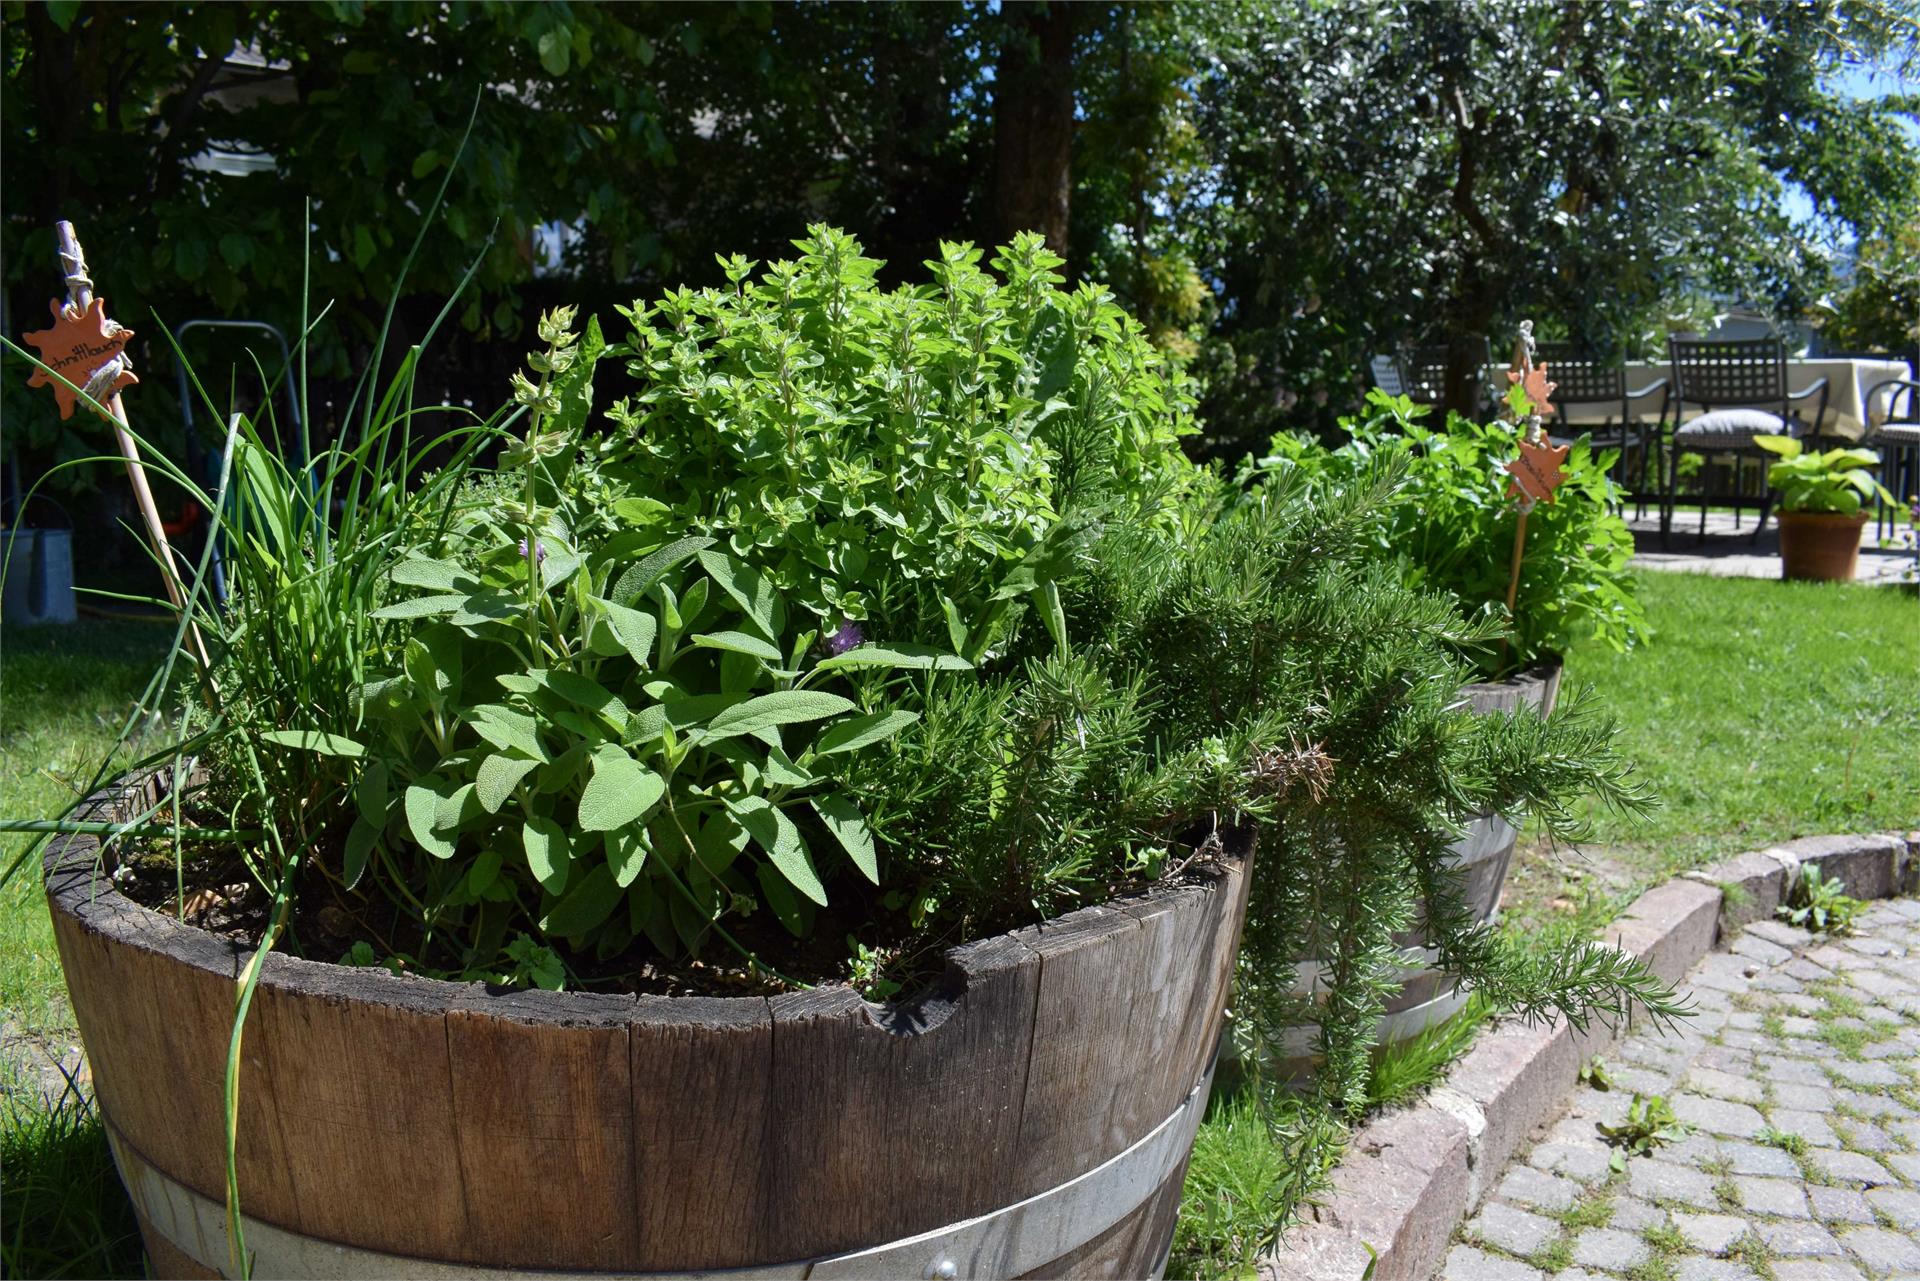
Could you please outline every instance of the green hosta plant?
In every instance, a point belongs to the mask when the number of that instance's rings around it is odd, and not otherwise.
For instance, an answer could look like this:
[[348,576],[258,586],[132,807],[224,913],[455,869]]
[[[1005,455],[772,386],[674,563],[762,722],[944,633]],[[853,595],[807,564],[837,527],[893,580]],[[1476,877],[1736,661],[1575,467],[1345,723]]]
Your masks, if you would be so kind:
[[1859,512],[1865,502],[1876,497],[1891,505],[1894,501],[1892,494],[1876,481],[1870,469],[1879,466],[1880,456],[1873,451],[1856,447],[1807,452],[1800,441],[1788,436],[1766,435],[1755,437],[1756,444],[1781,458],[1768,468],[1768,482],[1780,492],[1779,508],[1782,513],[1803,512],[1849,515]]

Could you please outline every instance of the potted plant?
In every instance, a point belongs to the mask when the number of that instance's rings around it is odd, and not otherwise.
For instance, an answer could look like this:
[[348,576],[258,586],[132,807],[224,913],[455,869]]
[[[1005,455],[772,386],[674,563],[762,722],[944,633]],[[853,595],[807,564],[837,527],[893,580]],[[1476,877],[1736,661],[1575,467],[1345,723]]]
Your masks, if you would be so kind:
[[1780,457],[1768,470],[1768,483],[1779,491],[1778,509],[1783,579],[1852,582],[1856,573],[1861,532],[1869,516],[1864,502],[1877,497],[1891,505],[1894,497],[1874,479],[1871,469],[1879,465],[1879,454],[1867,449],[1840,447],[1823,451],[1807,451],[1799,439],[1768,434],[1754,438],[1757,445]]
[[[1406,584],[1451,600],[1467,635],[1455,650],[1471,667],[1456,696],[1475,715],[1551,716],[1557,706],[1564,652],[1576,639],[1597,638],[1621,650],[1651,635],[1643,610],[1633,595],[1631,532],[1617,513],[1619,493],[1609,475],[1618,451],[1595,451],[1585,436],[1572,442],[1561,464],[1566,476],[1550,502],[1532,507],[1516,586],[1511,580],[1518,509],[1508,494],[1505,464],[1516,455],[1521,428],[1507,422],[1479,423],[1451,414],[1442,428],[1424,423],[1425,408],[1375,389],[1363,417],[1342,420],[1347,440],[1337,448],[1286,432],[1274,437],[1269,455],[1250,465],[1242,479],[1267,484],[1295,478],[1331,496],[1361,490],[1381,467],[1400,477],[1395,495],[1345,535],[1363,541],[1378,560],[1395,565]],[[1493,922],[1519,836],[1520,811],[1497,803],[1465,811],[1450,860],[1473,921]],[[1401,963],[1377,1033],[1386,1043],[1410,1037],[1461,1008],[1466,995],[1453,976],[1433,968],[1431,940],[1418,927],[1403,929],[1398,940],[1411,956]],[[1295,1075],[1310,1070],[1318,1058],[1316,1021],[1303,1016],[1280,1039],[1282,1064]],[[1303,1004],[1323,986],[1321,948],[1309,944],[1292,985]]]
[[[1478,635],[1443,602],[1378,575],[1364,543],[1313,556],[1328,516],[1351,523],[1392,488],[1361,494],[1349,513],[1307,491],[1241,496],[1181,456],[1190,388],[1102,292],[1065,292],[1039,237],[1020,237],[984,271],[970,246],[944,246],[928,283],[887,291],[849,236],[816,227],[791,263],[724,263],[728,285],[635,304],[617,347],[567,310],[548,315],[507,410],[428,437],[398,384],[302,482],[241,422],[231,501],[230,605],[198,614],[219,642],[175,743],[69,816],[43,863],[62,957],[119,1161],[160,1274],[405,1271],[408,1260],[635,1272],[793,1266],[817,1275],[1150,1275],[1164,1258],[1250,895],[1252,849],[1271,835],[1288,854],[1272,928],[1295,928],[1303,884],[1339,919],[1340,1039],[1372,1018],[1370,970],[1417,882],[1430,891],[1441,959],[1529,1010],[1581,1012],[1661,997],[1657,983],[1607,949],[1573,947],[1553,971],[1518,966],[1450,905],[1438,815],[1456,798],[1551,807],[1608,765],[1557,725],[1498,735],[1448,709],[1459,672],[1445,646]],[[621,359],[638,390],[603,407],[594,379]],[[1339,847],[1302,857],[1317,832]]]

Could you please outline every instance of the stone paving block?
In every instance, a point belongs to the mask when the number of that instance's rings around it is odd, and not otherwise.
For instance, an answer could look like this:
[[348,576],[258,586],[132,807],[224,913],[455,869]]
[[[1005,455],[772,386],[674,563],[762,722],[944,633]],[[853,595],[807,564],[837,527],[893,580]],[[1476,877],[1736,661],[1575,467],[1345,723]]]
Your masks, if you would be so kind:
[[1920,1234],[1920,1192],[1900,1187],[1879,1187],[1866,1191],[1864,1198],[1871,1208],[1881,1213],[1897,1227],[1910,1233]]
[[1640,1238],[1625,1231],[1612,1228],[1593,1228],[1582,1232],[1573,1242],[1572,1261],[1583,1266],[1612,1271],[1624,1271],[1644,1261],[1648,1254],[1648,1248]]
[[1668,1216],[1664,1209],[1632,1196],[1621,1196],[1613,1200],[1613,1212],[1607,1226],[1631,1232],[1643,1233],[1648,1229],[1659,1227],[1667,1222]]
[[1675,1281],[1761,1281],[1755,1273],[1745,1265],[1736,1261],[1702,1256],[1689,1256],[1676,1261]]
[[1796,951],[1812,944],[1814,936],[1809,932],[1772,916],[1757,920],[1747,926],[1744,932]]
[[1771,1125],[1777,1130],[1785,1133],[1798,1135],[1811,1144],[1824,1147],[1840,1147],[1838,1138],[1822,1114],[1787,1108],[1774,1108],[1771,1113]]
[[1844,973],[1874,968],[1870,960],[1857,954],[1845,950],[1831,943],[1824,943],[1805,952],[1800,959],[1835,973]]
[[1456,1245],[1448,1253],[1440,1275],[1442,1281],[1541,1281],[1544,1274],[1523,1264],[1462,1245]]
[[1736,939],[1728,950],[1733,954],[1749,958],[1769,966],[1776,966],[1791,960],[1794,954],[1790,949],[1764,939],[1749,932]]
[[1714,1254],[1723,1254],[1727,1248],[1746,1233],[1747,1225],[1744,1219],[1722,1214],[1696,1214],[1676,1211],[1673,1216],[1674,1225],[1684,1239],[1696,1249]]
[[[1905,1111],[1898,1102],[1884,1095],[1866,1093],[1837,1087],[1833,1092],[1836,1109],[1842,1104],[1853,1113],[1868,1117],[1900,1117]],[[1897,1120],[1889,1128],[1897,1128]]]
[[1792,1156],[1781,1149],[1755,1144],[1724,1140],[1720,1146],[1722,1154],[1729,1160],[1733,1174],[1794,1178],[1800,1177],[1800,1169]]
[[1727,953],[1714,953],[1703,958],[1688,977],[1689,984],[1696,989],[1714,989],[1729,993],[1745,992],[1752,980],[1762,971],[1762,967],[1752,960]]
[[1544,1173],[1527,1166],[1519,1166],[1510,1171],[1498,1186],[1497,1196],[1530,1207],[1551,1210],[1565,1209],[1573,1204],[1580,1192],[1579,1185],[1567,1179]]
[[1819,982],[1833,977],[1831,971],[1811,961],[1803,955],[1781,967],[1779,973],[1807,982]]
[[1908,1078],[1894,1068],[1884,1063],[1864,1062],[1834,1062],[1834,1070],[1848,1085],[1893,1086],[1908,1084]]
[[1777,1082],[1772,1084],[1772,1105],[1801,1111],[1820,1112],[1830,1112],[1834,1110],[1837,1090],[1829,1086],[1802,1085],[1789,1082]]
[[1683,1094],[1671,1099],[1673,1111],[1684,1122],[1716,1134],[1739,1138],[1752,1138],[1766,1128],[1767,1121],[1756,1109],[1743,1103],[1732,1102],[1690,1094]]
[[1837,1183],[1872,1187],[1895,1182],[1894,1176],[1877,1161],[1861,1153],[1849,1151],[1814,1150],[1808,1153],[1809,1164]]
[[1860,1152],[1885,1153],[1897,1151],[1898,1146],[1890,1135],[1880,1127],[1865,1121],[1835,1118],[1829,1124],[1840,1135],[1845,1146]]
[[1722,1044],[1706,1046],[1694,1060],[1696,1067],[1733,1074],[1750,1074],[1754,1067],[1754,1058],[1752,1052]]
[[1823,1227],[1811,1222],[1782,1221],[1754,1225],[1754,1230],[1773,1253],[1786,1256],[1818,1256],[1839,1254],[1840,1250],[1839,1242]]
[[1778,1082],[1813,1085],[1827,1085],[1831,1083],[1828,1075],[1820,1063],[1808,1059],[1779,1056],[1779,1046],[1769,1042],[1769,1048],[1774,1051],[1775,1057],[1762,1056],[1757,1061],[1757,1069],[1769,1079]]
[[1787,1179],[1746,1176],[1735,1176],[1734,1180],[1744,1209],[1755,1213],[1803,1219],[1811,1218],[1811,1213],[1804,1190],[1799,1183]]
[[1883,1158],[1886,1164],[1910,1183],[1920,1184],[1920,1157],[1912,1154],[1890,1154]]
[[1830,1223],[1871,1224],[1876,1221],[1868,1202],[1862,1193],[1856,1188],[1809,1185],[1807,1191],[1814,1215],[1819,1220]]
[[1628,1161],[1628,1188],[1633,1194],[1654,1202],[1678,1202],[1701,1208],[1711,1208],[1718,1205],[1713,1178],[1700,1170],[1659,1160],[1637,1157]]
[[1602,1148],[1552,1142],[1536,1145],[1528,1162],[1537,1169],[1556,1174],[1587,1184],[1604,1180],[1610,1172],[1610,1153]]
[[1775,1262],[1771,1267],[1776,1281],[1867,1281],[1855,1265],[1838,1259],[1824,1258],[1820,1259],[1786,1259]]
[[1501,1202],[1491,1202],[1468,1224],[1468,1235],[1482,1243],[1496,1246],[1510,1254],[1523,1256],[1532,1255],[1553,1240],[1560,1232],[1559,1224],[1555,1221]]
[[1880,1228],[1863,1228],[1851,1229],[1841,1234],[1840,1239],[1846,1250],[1872,1272],[1920,1271],[1920,1242],[1910,1236]]
[[1695,1066],[1684,1078],[1684,1088],[1719,1099],[1756,1106],[1764,1101],[1764,1091],[1760,1083],[1748,1077],[1708,1067]]

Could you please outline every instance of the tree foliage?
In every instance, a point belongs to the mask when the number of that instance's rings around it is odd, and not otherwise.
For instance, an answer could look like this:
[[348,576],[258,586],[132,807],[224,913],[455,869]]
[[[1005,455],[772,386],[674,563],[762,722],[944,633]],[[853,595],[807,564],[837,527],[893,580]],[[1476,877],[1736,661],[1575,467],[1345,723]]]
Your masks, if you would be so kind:
[[[1833,268],[1820,226],[1796,223],[1780,200],[1789,183],[1805,189],[1818,216],[1848,233],[1883,234],[1920,210],[1920,156],[1900,127],[1901,101],[1850,101],[1828,79],[1843,57],[1913,60],[1914,6],[1794,0],[1546,6],[1515,0],[1389,0],[1363,6],[1252,5],[1220,10],[1201,41],[1210,70],[1201,80],[1197,119],[1214,172],[1208,189],[1178,213],[1215,275],[1221,318],[1205,362],[1217,445],[1251,444],[1299,398],[1345,406],[1369,354],[1400,340],[1465,337],[1507,331],[1525,315],[1604,347],[1615,346],[1664,301],[1694,288],[1766,299],[1792,314],[1822,290]],[[1452,381],[1465,387],[1466,351],[1456,352]]]

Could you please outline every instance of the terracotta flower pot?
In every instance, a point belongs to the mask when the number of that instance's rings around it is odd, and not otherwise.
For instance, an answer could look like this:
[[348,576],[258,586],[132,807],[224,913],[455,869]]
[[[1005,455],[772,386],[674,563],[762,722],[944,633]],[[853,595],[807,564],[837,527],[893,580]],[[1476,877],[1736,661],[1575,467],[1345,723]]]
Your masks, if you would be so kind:
[[1778,515],[1784,579],[1851,582],[1855,577],[1862,530],[1869,514],[1864,510],[1850,515],[1810,512],[1783,512]]

